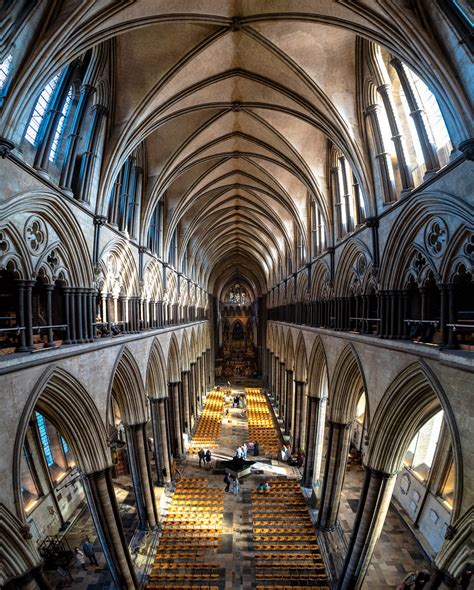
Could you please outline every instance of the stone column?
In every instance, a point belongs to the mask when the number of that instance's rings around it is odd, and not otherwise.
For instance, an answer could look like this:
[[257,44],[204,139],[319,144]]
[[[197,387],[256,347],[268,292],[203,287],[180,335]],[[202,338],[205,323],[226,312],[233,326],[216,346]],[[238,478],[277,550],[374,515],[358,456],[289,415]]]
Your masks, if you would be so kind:
[[403,137],[399,127],[397,116],[391,100],[391,84],[384,84],[376,88],[381,94],[388,120],[396,154],[402,188],[402,191],[409,192],[414,186],[411,170],[406,160],[403,142]]
[[385,148],[379,120],[379,116],[380,106],[375,103],[366,107],[365,112],[366,115],[369,119],[374,140],[375,150],[375,157],[377,161],[382,188],[383,197],[385,202],[391,202],[395,200],[394,192],[390,172],[391,166],[390,157]]
[[[16,280],[17,289],[16,322],[17,326],[25,328],[25,281],[21,280]],[[20,345],[16,347],[17,352],[25,352],[30,349],[26,346],[25,329],[21,329],[20,332]]]
[[366,472],[360,498],[359,505],[344,564],[337,588],[341,590],[353,590],[362,588],[364,578],[385,520],[396,478],[394,474],[385,473],[365,467]]
[[148,523],[150,528],[155,528],[158,518],[155,500],[153,484],[151,474],[151,468],[149,458],[146,430],[147,423],[138,424],[139,428],[137,430],[136,451],[140,476]]
[[59,187],[72,195],[72,183],[77,153],[78,143],[81,138],[79,135],[84,120],[85,110],[90,97],[95,90],[95,87],[84,83],[80,88],[80,95],[71,128],[66,147],[59,185]]
[[100,136],[102,127],[102,123],[107,111],[105,106],[97,104],[92,107],[92,116],[86,140],[86,148],[82,156],[77,193],[77,197],[80,201],[89,202],[89,195],[92,183]]
[[141,479],[141,475],[138,458],[137,443],[139,424],[129,425],[125,423],[125,429],[127,444],[128,457],[132,480],[134,491],[135,499],[139,521],[139,528],[143,530],[147,529],[147,518],[143,490],[143,483]]
[[431,142],[427,132],[423,118],[424,111],[418,103],[411,84],[408,79],[406,71],[402,62],[397,58],[393,58],[390,62],[397,73],[410,110],[410,114],[416,128],[417,134],[422,151],[426,167],[426,174],[431,175],[440,168],[440,165],[435,146]]
[[346,465],[350,442],[351,423],[340,423],[329,421],[329,435],[323,486],[321,500],[321,507],[318,516],[318,527],[324,530],[330,530],[334,528],[337,519],[341,495],[346,469]]
[[295,399],[295,411],[294,434],[294,448],[296,451],[300,450],[302,446],[301,443],[301,427],[302,413],[305,383],[301,381],[294,381]]
[[32,291],[36,281],[30,280],[24,281],[25,291],[25,310],[24,314],[25,330],[25,344],[27,349],[32,351],[33,347],[33,329],[32,331],[33,323],[32,294]]
[[[52,294],[54,289],[54,285],[50,284],[43,285],[43,289],[46,295],[46,325],[51,326],[52,324]],[[50,327],[47,330],[47,342],[46,347],[53,347],[53,329]]]
[[159,406],[160,400],[159,398],[150,398],[150,410],[152,422],[154,449],[155,464],[157,472],[157,480],[156,485],[161,486],[165,485],[164,475],[163,471],[164,467],[163,454],[163,446],[161,428],[162,426],[160,420]]
[[165,470],[164,477],[165,482],[169,483],[171,479],[171,472],[170,451],[168,441],[168,428],[166,406],[166,398],[159,398],[158,409],[160,426],[160,430],[162,445],[163,469]]
[[284,419],[285,427],[285,431],[287,434],[287,428],[286,424],[287,420],[286,411],[286,381],[285,364],[280,361],[279,366],[279,379],[280,401],[280,416]]
[[80,474],[89,508],[103,552],[116,588],[127,590],[133,590],[138,587],[138,584],[122,527],[109,467],[103,470],[88,474]]
[[191,399],[191,415],[193,416],[193,420],[195,420],[197,416],[197,400],[196,369],[196,363],[190,363],[190,377]]
[[181,408],[179,392],[180,389],[179,382],[170,383],[170,396],[172,401],[176,440],[175,443],[177,451],[181,456],[184,452],[181,425]]
[[[448,315],[448,324],[455,324],[455,284],[447,284],[447,291],[448,299],[447,303]],[[447,347],[451,348],[455,348],[454,332],[452,327],[449,327],[448,334],[448,340]]]
[[291,439],[294,444],[294,432],[295,414],[294,391],[293,370],[286,370],[286,400],[285,423],[285,429],[287,433],[291,435]]
[[181,374],[182,390],[183,400],[184,422],[184,432],[189,433],[191,429],[191,417],[189,396],[190,388],[190,371],[183,371]]
[[305,442],[306,456],[303,478],[303,487],[312,487],[314,469],[314,465],[316,437],[317,417],[319,401],[319,398],[308,396],[308,410],[306,420],[306,444]]

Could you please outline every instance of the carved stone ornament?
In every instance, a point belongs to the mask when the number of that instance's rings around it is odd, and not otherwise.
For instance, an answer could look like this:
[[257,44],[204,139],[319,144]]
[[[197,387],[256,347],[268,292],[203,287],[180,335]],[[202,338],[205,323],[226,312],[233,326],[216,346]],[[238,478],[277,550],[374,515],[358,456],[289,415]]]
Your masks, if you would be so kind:
[[400,484],[400,490],[402,494],[407,495],[411,485],[411,481],[409,476],[405,474],[401,477]]
[[464,248],[464,253],[471,263],[471,264],[474,263],[474,233],[468,237],[468,238],[465,243]]
[[11,245],[7,238],[6,233],[4,230],[0,229],[0,257],[6,254],[10,249]]
[[28,248],[34,255],[38,255],[43,251],[46,246],[48,237],[47,230],[43,221],[39,217],[33,216],[28,219],[25,225],[24,234],[25,240]]
[[417,252],[417,253],[413,261],[413,267],[415,270],[418,276],[420,275],[422,271],[426,264],[426,259],[421,252]]
[[441,256],[445,249],[448,239],[448,229],[445,222],[439,218],[435,218],[426,226],[424,241],[426,249],[434,256]]

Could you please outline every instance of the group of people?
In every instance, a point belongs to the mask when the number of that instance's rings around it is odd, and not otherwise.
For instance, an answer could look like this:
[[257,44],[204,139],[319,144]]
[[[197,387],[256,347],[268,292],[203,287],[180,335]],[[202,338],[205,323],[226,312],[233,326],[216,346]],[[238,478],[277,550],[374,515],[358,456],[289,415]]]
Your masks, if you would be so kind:
[[226,483],[225,492],[229,494],[231,486],[232,485],[234,495],[237,495],[239,492],[239,481],[238,477],[233,475],[226,472],[225,476],[224,477],[224,483]]
[[86,557],[89,559],[90,565],[94,565],[98,566],[98,562],[95,553],[94,545],[93,545],[88,538],[84,543],[82,547],[82,552],[80,548],[75,546],[74,553],[76,558],[79,563],[83,569],[87,571],[86,561]]
[[238,447],[237,447],[235,455],[238,459],[242,459],[247,460],[248,454],[248,445],[244,442],[243,444]]
[[254,457],[260,454],[258,441],[253,442],[249,441],[248,443],[244,443],[238,447],[235,452],[235,457],[239,459],[247,460],[249,452],[253,452]]
[[198,452],[199,463],[199,467],[200,467],[204,466],[210,469],[211,466],[212,456],[210,449],[204,450],[202,447]]
[[280,452],[281,461],[291,466],[302,467],[304,463],[305,456],[302,450],[299,450],[296,455],[291,455],[290,449],[284,445],[283,446]]

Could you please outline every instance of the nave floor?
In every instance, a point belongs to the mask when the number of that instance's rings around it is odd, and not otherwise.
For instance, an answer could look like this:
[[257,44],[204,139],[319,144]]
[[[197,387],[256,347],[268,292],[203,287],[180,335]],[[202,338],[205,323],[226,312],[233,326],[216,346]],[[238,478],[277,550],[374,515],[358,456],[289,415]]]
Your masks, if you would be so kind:
[[[271,483],[271,478],[252,474],[242,479],[239,495],[225,494],[222,515],[222,539],[216,555],[220,575],[214,586],[220,590],[254,589],[262,584],[256,580],[255,555],[251,523],[252,515],[251,495],[258,483],[265,479]],[[366,590],[379,590],[395,588],[409,571],[429,567],[426,558],[392,507],[391,507],[363,587]],[[191,454],[180,469],[184,479],[205,477],[209,486],[217,491],[224,491],[223,473],[215,473],[215,461],[232,457],[237,446],[248,440],[248,420],[241,416],[242,410],[236,408],[230,410],[229,416],[223,419],[219,439],[219,447],[213,451],[212,469],[199,468],[197,456]],[[76,562],[71,569],[73,580],[72,587],[79,590],[107,590],[113,587],[99,545],[96,539],[96,554],[100,566],[90,566],[84,572]],[[355,515],[362,474],[361,469],[353,468],[346,475],[340,511],[341,526],[348,538]],[[127,539],[132,539],[135,520],[135,511],[129,478],[122,478],[118,491],[118,500],[122,507]],[[88,536],[94,541],[95,537],[87,509],[70,529],[67,538],[71,547],[82,544],[82,539]],[[294,469],[280,463],[290,479],[296,475]],[[163,494],[163,488],[157,488],[157,497]],[[138,555],[137,562],[145,561],[145,556]],[[275,580],[274,585],[281,585]]]

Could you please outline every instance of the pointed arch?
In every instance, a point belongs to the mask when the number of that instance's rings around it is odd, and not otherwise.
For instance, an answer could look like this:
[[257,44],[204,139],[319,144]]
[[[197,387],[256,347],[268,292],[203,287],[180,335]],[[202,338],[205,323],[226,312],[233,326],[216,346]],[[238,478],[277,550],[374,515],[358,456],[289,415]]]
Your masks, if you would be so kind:
[[412,439],[423,424],[442,409],[451,438],[454,457],[455,475],[455,487],[452,518],[456,517],[461,504],[462,486],[462,463],[461,448],[456,423],[446,395],[435,375],[423,361],[417,361],[404,369],[391,383],[378,406],[369,429],[369,443],[367,464],[374,469],[389,473],[395,473],[400,470],[404,457]]
[[189,344],[189,340],[186,331],[184,331],[182,340],[181,345],[181,371],[190,371],[190,363]]
[[2,566],[0,569],[0,584],[2,587],[9,581],[24,575],[32,569],[40,565],[42,561],[28,527],[2,504],[0,504],[0,553],[2,556]]
[[308,366],[308,395],[311,397],[315,397],[321,399],[327,399],[329,392],[329,381],[326,355],[324,347],[320,337],[318,336],[315,341],[312,348]]
[[135,424],[147,422],[147,415],[143,382],[138,365],[133,355],[128,348],[123,347],[117,359],[115,367],[112,373],[112,377],[110,385],[109,396],[113,396],[119,406],[122,414],[123,420],[126,424]]
[[22,451],[28,425],[35,408],[46,416],[63,435],[74,455],[77,465],[82,472],[89,473],[102,470],[112,464],[107,442],[105,426],[93,400],[78,380],[70,373],[51,364],[44,372],[37,382],[22,413],[17,431],[15,443],[13,475],[14,481],[14,490],[17,513],[20,518],[24,518],[23,501],[21,495],[21,464]]
[[294,380],[296,381],[307,382],[308,366],[307,359],[306,344],[302,332],[299,332],[297,341],[296,348],[294,363]]
[[194,325],[191,330],[190,345],[190,362],[192,363],[196,362],[196,359],[198,355],[197,348],[197,340],[196,331],[194,327]]
[[168,383],[178,383],[181,379],[180,371],[179,354],[179,345],[175,334],[172,334],[168,352],[167,373]]
[[285,366],[286,370],[294,370],[295,359],[294,346],[292,334],[291,330],[289,330],[286,339],[286,343],[284,357]]
[[155,338],[152,345],[148,362],[146,382],[146,393],[149,398],[159,398],[166,397],[167,393],[166,366],[162,349],[159,340]]
[[[365,379],[360,361],[352,345],[347,345],[343,350],[338,359],[333,375],[330,388],[331,420],[340,423],[349,423],[354,419],[357,403],[363,393],[367,391]],[[368,425],[369,414],[368,399],[366,409]]]

